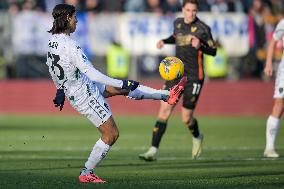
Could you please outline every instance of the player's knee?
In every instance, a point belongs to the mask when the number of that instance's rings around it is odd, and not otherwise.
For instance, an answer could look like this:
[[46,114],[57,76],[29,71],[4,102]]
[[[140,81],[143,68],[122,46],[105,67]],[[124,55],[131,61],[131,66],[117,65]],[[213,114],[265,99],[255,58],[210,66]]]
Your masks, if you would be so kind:
[[274,107],[275,109],[279,110],[279,111],[283,109],[284,103],[283,105],[283,100],[282,99],[280,100],[275,100]]
[[281,100],[277,99],[277,101],[276,99],[273,107],[273,114],[278,115],[280,115],[283,110],[284,106],[282,98]]
[[280,110],[282,110],[284,105],[283,102],[283,100],[277,100],[275,104],[276,107]]
[[109,132],[103,135],[102,138],[104,139],[105,143],[107,143],[109,145],[113,145],[115,143],[119,136],[119,131],[116,129],[114,129]]
[[114,144],[117,140],[119,136],[119,131],[118,130],[114,130],[111,134],[111,136],[110,136],[112,144]]
[[113,134],[113,138],[114,142],[119,138],[119,131],[117,129]]
[[197,120],[194,118],[190,116],[191,117],[184,117],[182,118],[182,122],[186,125],[190,127],[191,125],[195,125],[194,124]]
[[158,114],[158,119],[165,122],[168,120],[171,113],[171,109],[165,108],[161,108]]
[[169,117],[169,114],[161,114],[161,112],[158,116],[158,120],[165,122],[167,122]]

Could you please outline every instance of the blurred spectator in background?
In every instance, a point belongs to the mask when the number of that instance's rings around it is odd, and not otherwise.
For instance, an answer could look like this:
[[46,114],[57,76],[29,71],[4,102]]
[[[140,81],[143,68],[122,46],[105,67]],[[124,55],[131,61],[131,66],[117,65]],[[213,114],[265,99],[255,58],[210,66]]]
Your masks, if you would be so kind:
[[211,1],[209,0],[199,0],[199,5],[200,9],[199,7],[200,12],[206,11],[210,11],[210,5],[208,1]]
[[9,2],[8,11],[10,15],[16,15],[20,10],[20,3],[18,1],[14,0],[10,0]]
[[124,5],[124,10],[128,12],[143,12],[145,9],[145,4],[144,2],[146,1],[142,0],[126,0],[125,4]]
[[225,0],[216,0],[212,3],[211,7],[211,11],[214,12],[231,12],[234,8],[231,2],[229,2]]
[[[19,9],[23,12],[20,16],[21,20],[15,21],[13,24],[12,41],[13,39],[13,49],[16,53],[15,58],[15,73],[16,77],[33,79],[36,78],[47,78],[49,74],[46,74],[47,69],[45,65],[45,57],[40,53],[42,49],[42,31],[41,33],[42,26],[37,22],[41,20],[37,17],[39,12],[44,11],[39,5],[36,0],[24,0],[19,4]],[[20,29],[24,24],[25,28],[20,31]],[[22,23],[26,21],[28,23]],[[18,38],[16,37],[20,37],[20,41]]]
[[282,0],[270,0],[270,6],[272,13],[278,17],[277,19],[279,20],[280,18],[281,20],[281,16],[284,10],[284,1]]
[[164,10],[164,13],[173,13],[180,12],[182,7],[181,2],[180,4],[180,0],[166,0],[163,6]]
[[239,1],[241,0],[213,0],[215,1],[211,1],[211,11],[214,12],[241,12],[243,11],[243,7],[241,2]]
[[3,10],[7,10],[9,6],[9,4],[7,0],[4,0],[0,1],[0,11]]
[[252,4],[253,0],[240,0],[243,7],[244,12],[247,14],[249,11]]
[[116,78],[126,79],[128,76],[129,70],[130,56],[128,50],[127,50],[119,43],[113,40],[112,44],[108,47],[106,54],[107,64],[107,75],[111,77]]
[[86,0],[84,6],[84,11],[86,11],[88,13],[99,13],[101,12],[103,7],[102,6],[101,0]]
[[76,9],[78,11],[82,11],[83,9],[83,5],[84,1],[80,0],[64,0],[64,3],[71,5],[73,5]]
[[106,12],[111,12],[109,13],[117,12],[121,12],[123,11],[123,7],[125,0],[102,0],[103,6],[103,10]]
[[241,76],[244,77],[256,77],[260,78],[262,76],[262,72],[264,64],[264,62],[266,54],[265,50],[266,44],[266,24],[270,24],[272,16],[270,11],[267,6],[262,0],[253,0],[252,6],[251,7],[249,11],[248,20],[248,27],[249,45],[250,49],[248,55],[244,57],[244,60],[242,64],[241,62]]
[[24,1],[22,5],[22,10],[25,11],[40,10],[37,6],[36,1],[34,0],[24,0]]
[[162,6],[161,5],[161,1],[159,0],[146,0],[146,5],[145,12],[149,12],[162,14],[163,12]]
[[41,9],[47,12],[52,12],[53,7],[55,7],[55,5],[63,3],[63,0],[38,0],[38,5],[43,8]]

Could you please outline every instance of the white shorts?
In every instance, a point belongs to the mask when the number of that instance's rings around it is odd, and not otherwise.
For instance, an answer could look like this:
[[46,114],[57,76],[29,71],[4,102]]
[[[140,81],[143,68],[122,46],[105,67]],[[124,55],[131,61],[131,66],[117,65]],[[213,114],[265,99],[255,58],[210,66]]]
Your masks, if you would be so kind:
[[275,82],[274,96],[272,97],[277,98],[284,98],[284,70],[280,69],[278,69],[275,81]]
[[93,86],[91,88],[89,84],[87,87],[87,84],[82,86],[77,92],[69,97],[68,96],[71,105],[80,113],[84,115],[97,127],[101,126],[104,123],[112,116],[112,114],[108,104],[103,96],[103,93],[105,89],[105,85],[93,82]]

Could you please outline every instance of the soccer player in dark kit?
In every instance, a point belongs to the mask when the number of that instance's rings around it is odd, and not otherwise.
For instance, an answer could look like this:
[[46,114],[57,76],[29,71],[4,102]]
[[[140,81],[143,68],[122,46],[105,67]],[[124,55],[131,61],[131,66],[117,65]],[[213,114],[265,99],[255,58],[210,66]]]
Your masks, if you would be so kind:
[[[213,40],[210,27],[203,22],[197,17],[198,7],[198,0],[184,0],[182,6],[183,18],[177,18],[174,22],[174,31],[172,35],[167,38],[157,42],[157,48],[159,49],[163,48],[164,44],[176,44],[176,57],[183,61],[185,69],[184,75],[187,76],[187,82],[185,85],[183,96],[182,113],[182,120],[193,135],[192,158],[195,159],[200,156],[202,149],[203,135],[200,133],[197,120],[193,115],[204,81],[203,58],[203,53],[214,56],[216,55],[216,48],[215,43]],[[168,120],[175,105],[170,105],[164,102],[161,102],[157,120],[153,132],[151,146],[147,152],[139,155],[139,158],[148,161],[156,160],[158,148],[163,135],[166,130]],[[167,81],[164,86],[164,89],[168,89],[175,85],[180,80],[174,80],[172,81]]]

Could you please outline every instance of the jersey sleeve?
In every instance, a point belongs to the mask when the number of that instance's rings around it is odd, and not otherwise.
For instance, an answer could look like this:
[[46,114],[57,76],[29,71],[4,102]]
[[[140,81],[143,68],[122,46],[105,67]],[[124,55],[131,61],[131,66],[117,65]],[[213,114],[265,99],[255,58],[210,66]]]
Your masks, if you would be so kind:
[[203,27],[205,28],[200,39],[201,41],[201,48],[202,52],[208,55],[215,56],[217,52],[217,49],[214,41],[212,36],[211,29],[208,27]]
[[284,20],[281,20],[277,25],[275,30],[273,34],[273,39],[277,41],[283,38],[284,34]]
[[178,28],[181,26],[181,22],[183,22],[183,18],[176,18],[173,23],[173,34],[171,35],[176,36],[177,32],[178,32]]
[[102,84],[121,88],[123,84],[123,82],[124,81],[112,78],[111,78],[105,75],[93,67],[93,65],[89,62],[87,58],[84,54],[81,48],[77,45],[71,45],[71,52],[70,50],[71,56],[71,62],[83,73],[91,80]]

